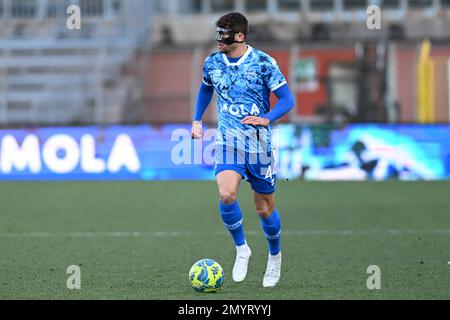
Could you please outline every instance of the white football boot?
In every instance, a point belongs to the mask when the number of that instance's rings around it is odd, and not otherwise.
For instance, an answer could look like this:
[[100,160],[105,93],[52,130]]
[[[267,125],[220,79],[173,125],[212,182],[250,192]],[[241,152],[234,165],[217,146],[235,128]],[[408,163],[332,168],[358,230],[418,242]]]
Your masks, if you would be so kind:
[[252,254],[250,247],[246,244],[238,247],[236,247],[237,251],[235,263],[232,271],[232,275],[233,281],[237,282],[241,282],[245,280],[247,273],[249,260]]
[[281,258],[282,256],[280,251],[277,255],[273,256],[269,253],[267,266],[265,274],[263,280],[263,287],[272,287],[276,286],[279,282],[281,275]]

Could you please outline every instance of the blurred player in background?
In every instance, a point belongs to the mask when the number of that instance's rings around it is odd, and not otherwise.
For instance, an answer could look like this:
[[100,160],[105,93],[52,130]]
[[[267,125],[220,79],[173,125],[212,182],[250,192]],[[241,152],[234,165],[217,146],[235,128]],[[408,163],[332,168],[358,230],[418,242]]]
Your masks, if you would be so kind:
[[[202,139],[202,117],[210,102],[215,89],[218,97],[218,126],[215,151],[216,163],[215,171],[220,197],[219,207],[223,221],[229,230],[235,243],[237,252],[232,277],[235,282],[242,282],[247,274],[249,260],[252,253],[247,243],[242,223],[243,219],[237,198],[237,192],[241,181],[245,179],[250,182],[253,192],[254,203],[261,220],[262,228],[269,244],[269,252],[267,266],[263,281],[263,287],[272,287],[278,284],[281,274],[281,259],[280,236],[281,226],[279,214],[275,207],[274,195],[275,189],[275,166],[271,142],[271,125],[291,110],[294,106],[294,100],[286,81],[275,60],[265,53],[246,44],[246,40],[249,29],[247,18],[240,13],[230,13],[221,17],[216,23],[218,52],[211,54],[205,61],[203,67],[203,82],[199,91],[192,127],[192,138]],[[272,111],[270,109],[270,91],[279,99]]]

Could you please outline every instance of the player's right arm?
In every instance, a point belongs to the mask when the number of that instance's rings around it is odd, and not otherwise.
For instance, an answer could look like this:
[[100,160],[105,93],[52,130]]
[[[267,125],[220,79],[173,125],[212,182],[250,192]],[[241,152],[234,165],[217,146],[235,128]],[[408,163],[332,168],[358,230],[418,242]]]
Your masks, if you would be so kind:
[[206,69],[207,59],[203,67],[203,79],[202,84],[199,90],[192,125],[191,135],[193,139],[202,139],[202,119],[205,112],[207,108],[211,101],[214,91],[213,85],[208,73]]
[[209,86],[204,83],[202,83],[198,94],[195,112],[192,124],[192,128],[191,135],[193,139],[202,139],[202,120],[204,113],[209,105],[213,95],[214,90],[212,86]]

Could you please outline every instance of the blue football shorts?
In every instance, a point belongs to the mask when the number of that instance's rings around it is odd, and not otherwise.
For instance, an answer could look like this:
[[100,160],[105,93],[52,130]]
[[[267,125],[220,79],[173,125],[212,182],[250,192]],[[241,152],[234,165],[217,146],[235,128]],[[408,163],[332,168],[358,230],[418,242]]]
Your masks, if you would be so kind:
[[271,194],[275,192],[276,173],[275,172],[275,158],[273,150],[266,153],[251,153],[247,152],[223,145],[220,145],[215,147],[215,173],[216,177],[221,171],[231,170],[236,172],[242,176],[242,178],[249,182],[254,191],[261,194]]

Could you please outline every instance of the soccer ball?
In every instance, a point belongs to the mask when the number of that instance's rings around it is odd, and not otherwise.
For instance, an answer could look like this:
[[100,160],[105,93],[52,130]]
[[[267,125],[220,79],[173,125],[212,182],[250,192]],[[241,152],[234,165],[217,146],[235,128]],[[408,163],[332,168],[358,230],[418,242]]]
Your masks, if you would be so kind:
[[222,287],[224,280],[224,272],[221,266],[215,261],[211,259],[203,259],[196,262],[191,268],[189,272],[189,279],[194,290],[198,292],[205,293],[211,293],[216,292]]

